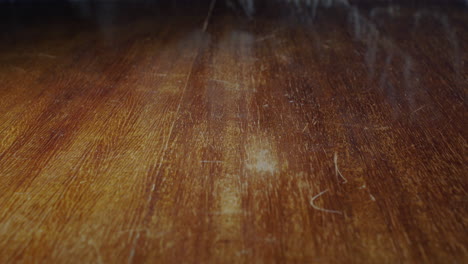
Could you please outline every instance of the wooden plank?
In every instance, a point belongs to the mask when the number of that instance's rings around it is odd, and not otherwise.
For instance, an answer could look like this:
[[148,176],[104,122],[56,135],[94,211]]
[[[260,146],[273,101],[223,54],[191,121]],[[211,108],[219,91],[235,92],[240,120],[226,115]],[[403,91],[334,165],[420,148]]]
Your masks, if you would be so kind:
[[35,35],[34,44],[26,40],[32,31],[17,32],[17,45],[3,43],[0,58],[0,262],[131,263],[155,262],[168,263],[398,263],[462,263],[467,261],[466,161],[465,105],[467,45],[466,18],[460,10],[407,8],[362,10],[349,6],[298,15],[292,8],[274,16],[258,16],[251,21],[216,6],[204,30],[208,5],[204,10],[179,15],[114,17],[113,23],[78,28],[81,22],[68,21],[62,25],[48,25],[43,35]]

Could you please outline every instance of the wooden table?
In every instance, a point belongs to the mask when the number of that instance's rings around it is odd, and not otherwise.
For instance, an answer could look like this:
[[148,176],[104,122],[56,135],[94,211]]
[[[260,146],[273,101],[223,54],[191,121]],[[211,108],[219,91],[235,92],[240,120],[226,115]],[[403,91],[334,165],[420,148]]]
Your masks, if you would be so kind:
[[466,8],[442,6],[425,7],[385,6],[364,9],[352,5],[314,10],[301,6],[288,5],[249,18],[216,5],[209,18],[207,6],[186,10],[170,7],[105,5],[83,14],[72,8],[73,16],[30,16],[22,21],[23,8],[3,19],[0,36],[0,263],[424,263],[468,263],[466,150],[468,17]]

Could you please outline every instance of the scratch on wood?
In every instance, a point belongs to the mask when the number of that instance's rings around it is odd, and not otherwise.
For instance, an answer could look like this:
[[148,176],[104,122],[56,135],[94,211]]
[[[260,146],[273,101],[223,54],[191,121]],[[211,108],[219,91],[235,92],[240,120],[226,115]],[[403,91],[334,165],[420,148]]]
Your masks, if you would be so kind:
[[251,249],[245,249],[241,250],[237,252],[236,253],[237,256],[248,255],[249,255],[253,252],[252,251]]
[[339,169],[338,164],[338,155],[336,151],[334,154],[334,163],[336,176],[340,176],[343,180],[343,184],[346,183],[347,183],[347,179],[343,176]]
[[209,22],[210,19],[216,2],[216,0],[212,0],[210,4],[209,10],[206,18],[204,22],[203,28],[203,32],[206,32]]
[[328,192],[328,189],[327,189],[323,191],[311,198],[309,203],[314,209],[325,212],[330,213],[338,214],[342,215],[342,212],[335,210],[325,209],[315,205],[314,202],[315,200],[327,192]]
[[[158,173],[159,173],[165,158],[165,153],[166,153],[169,146],[169,142],[172,135],[175,124],[178,119],[179,118],[177,118],[180,112],[181,107],[187,88],[190,78],[192,74],[194,64],[196,59],[196,54],[194,59],[193,59],[189,69],[189,73],[188,73],[186,78],[184,87],[180,98],[178,104],[174,117],[174,119],[171,125],[168,133],[165,140],[164,146],[159,163],[158,162],[159,165],[156,171]],[[151,194],[150,195],[152,198]]]
[[133,242],[133,243],[130,253],[128,260],[128,262],[129,264],[133,262],[133,258],[135,253],[138,240],[139,240],[140,234],[138,231],[137,234]]
[[411,111],[410,117],[413,115],[426,107],[426,105],[424,105],[418,108],[412,112]]
[[[194,58],[191,63],[180,98],[178,104],[174,117],[174,119],[171,125],[168,133],[165,139],[164,147],[163,148],[160,159],[158,163],[159,164],[156,170],[156,174],[159,174],[166,155],[167,150],[169,147],[169,142],[172,135],[175,124],[177,122],[183,100],[185,96],[189,81],[193,71],[193,67],[197,58],[197,54],[195,54]],[[140,233],[137,233],[133,243],[133,247],[129,256],[128,263],[132,263],[135,251],[135,247],[140,237]],[[153,193],[156,188],[152,188],[152,189],[148,196],[148,204],[151,204],[153,197]]]
[[233,83],[228,81],[216,79],[211,79],[211,81],[224,84],[233,88],[236,90],[239,90],[239,86],[240,87],[238,83]]
[[49,54],[43,53],[42,53],[38,53],[37,56],[47,58],[54,59],[57,57]]

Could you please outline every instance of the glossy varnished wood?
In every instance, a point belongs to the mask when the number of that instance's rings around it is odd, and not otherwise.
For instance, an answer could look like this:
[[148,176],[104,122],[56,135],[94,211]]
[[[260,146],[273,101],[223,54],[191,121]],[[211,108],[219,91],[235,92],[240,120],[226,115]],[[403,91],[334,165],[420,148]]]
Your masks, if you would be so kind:
[[62,23],[51,22],[22,24],[13,19],[8,20],[0,39],[0,262],[51,263],[462,263],[467,262],[467,206],[465,104],[468,35],[466,9],[443,7],[422,8],[414,7],[360,9],[348,5],[337,8],[313,10],[292,5],[248,19],[216,6],[204,32],[203,27],[209,6],[198,11],[163,13],[129,16],[125,7],[112,19],[101,15],[94,22],[61,18]]

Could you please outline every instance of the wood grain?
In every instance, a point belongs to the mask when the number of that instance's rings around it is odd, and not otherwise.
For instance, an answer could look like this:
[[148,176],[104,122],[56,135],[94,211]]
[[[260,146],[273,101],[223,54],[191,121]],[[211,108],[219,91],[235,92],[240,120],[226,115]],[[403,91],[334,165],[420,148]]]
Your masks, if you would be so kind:
[[209,5],[195,9],[170,11],[139,11],[112,4],[114,17],[106,16],[98,9],[91,20],[55,18],[62,23],[8,20],[0,39],[0,209],[0,262],[8,263],[467,263],[467,254],[466,105],[468,38],[466,9],[446,7],[397,7],[360,9],[351,5],[313,11],[289,5],[248,19],[216,5],[204,33],[203,28]]

